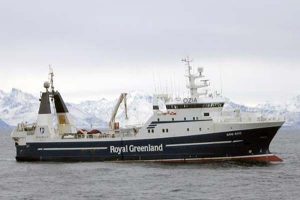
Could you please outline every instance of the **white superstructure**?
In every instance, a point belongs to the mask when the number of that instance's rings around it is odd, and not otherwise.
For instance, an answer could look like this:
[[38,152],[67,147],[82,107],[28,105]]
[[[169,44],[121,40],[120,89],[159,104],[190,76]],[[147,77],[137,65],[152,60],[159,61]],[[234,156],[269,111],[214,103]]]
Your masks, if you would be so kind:
[[[88,131],[83,131],[84,136],[78,137],[77,132],[70,120],[68,111],[64,104],[55,106],[61,107],[62,112],[56,112],[58,127],[53,127],[53,125],[50,113],[44,114],[39,113],[37,123],[32,126],[28,126],[24,124],[20,124],[12,134],[14,138],[20,138],[19,135],[25,136],[24,130],[34,130],[34,134],[27,134],[27,140],[52,140],[69,139],[80,140],[89,139],[100,140],[112,138],[115,139],[121,138],[128,139],[138,138],[168,137],[215,133],[220,132],[254,129],[268,127],[278,126],[285,120],[278,118],[267,119],[255,113],[242,113],[238,110],[229,111],[223,112],[223,107],[225,103],[225,99],[221,95],[216,92],[212,92],[209,87],[210,86],[209,79],[205,77],[203,68],[198,68],[196,74],[192,73],[191,59],[187,58],[182,60],[186,63],[187,69],[186,76],[188,80],[187,88],[191,94],[187,97],[180,97],[174,98],[166,94],[154,94],[153,103],[153,114],[143,126],[136,127],[132,127],[128,129],[121,129],[115,120],[115,116],[123,100],[126,108],[127,107],[126,100],[126,93],[122,93],[114,110],[109,124],[110,130],[105,133],[88,135]],[[54,99],[53,72],[50,72],[51,78],[51,90],[48,95]],[[58,92],[55,97],[61,101],[58,102],[64,102]],[[164,109],[160,109],[159,102],[164,104]],[[47,92],[42,95],[47,95],[49,84],[45,85]]]
[[[70,118],[68,109],[59,92],[54,90],[53,81],[53,72],[51,72],[51,82],[44,84],[46,91],[42,93],[40,107],[37,122],[32,125],[20,123],[12,134],[17,151],[16,160],[21,161],[85,161],[142,160],[172,162],[177,161],[182,162],[191,161],[240,159],[270,162],[278,162],[282,160],[269,152],[269,145],[275,135],[285,121],[277,118],[267,119],[256,114],[242,113],[238,110],[230,112],[222,112],[225,101],[218,93],[211,92],[209,88],[209,80],[204,75],[203,68],[198,68],[197,73],[193,73],[189,58],[183,60],[187,66],[188,88],[190,92],[189,97],[175,98],[165,94],[155,94],[153,101],[153,114],[144,125],[132,127],[122,130],[114,119],[120,105],[124,100],[126,112],[127,107],[126,100],[126,93],[122,93],[112,113],[109,125],[110,130],[102,132],[98,130],[83,130],[75,128]],[[53,103],[55,120],[54,124],[52,119],[51,103]],[[51,92],[49,90],[51,84]]]

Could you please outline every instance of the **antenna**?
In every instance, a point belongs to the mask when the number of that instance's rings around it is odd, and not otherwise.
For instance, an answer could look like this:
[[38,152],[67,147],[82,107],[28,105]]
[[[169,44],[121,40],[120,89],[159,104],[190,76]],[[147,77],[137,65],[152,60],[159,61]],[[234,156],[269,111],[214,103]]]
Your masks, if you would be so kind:
[[[175,91],[175,86],[174,86],[174,78],[173,78],[173,74],[171,75],[171,81],[170,82],[171,82],[171,92],[172,92],[172,96],[173,98],[177,95],[175,93],[177,92]],[[174,72],[173,72],[174,73]]]
[[220,76],[220,82],[221,92],[220,90],[221,96],[223,96],[223,81],[222,74],[222,70],[221,66],[219,66]]
[[49,65],[49,72],[50,80],[51,94],[52,92],[51,99],[52,103],[54,100],[54,73],[51,65]]
[[165,83],[166,81],[166,87],[165,85],[166,89],[166,94],[168,94],[168,81],[166,79]]
[[162,88],[161,79],[160,75],[158,76],[159,80],[159,88],[158,86],[159,90],[158,88],[159,91],[157,92],[162,93]]
[[54,73],[51,65],[49,65],[49,70],[50,82],[52,94],[54,91],[54,80],[53,82]]
[[194,60],[190,60],[189,56],[187,56],[187,57],[181,60],[181,61],[185,63],[188,68],[188,74],[190,77],[191,73],[191,67],[190,63]]
[[153,82],[155,95],[157,92],[157,86],[155,77],[155,73],[153,72],[152,71],[153,78]]

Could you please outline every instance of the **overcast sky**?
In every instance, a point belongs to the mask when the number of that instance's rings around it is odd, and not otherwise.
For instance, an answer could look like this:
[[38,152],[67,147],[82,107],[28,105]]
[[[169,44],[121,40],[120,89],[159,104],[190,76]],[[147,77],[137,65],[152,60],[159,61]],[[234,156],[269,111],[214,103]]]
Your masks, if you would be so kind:
[[56,86],[68,101],[78,102],[82,100],[97,99],[104,97],[117,97],[120,92],[137,90],[152,93],[155,87],[170,91],[178,90],[183,93],[185,84],[183,75],[185,71],[184,66],[179,60],[188,55],[194,59],[194,67],[203,66],[217,89],[223,88],[223,95],[237,102],[254,105],[268,100],[281,102],[300,93],[300,1],[277,0],[225,1],[177,0],[125,1],[76,0],[27,1],[0,0],[0,89],[8,92],[13,87],[38,95],[44,80],[47,79],[48,65],[52,63],[56,76]]

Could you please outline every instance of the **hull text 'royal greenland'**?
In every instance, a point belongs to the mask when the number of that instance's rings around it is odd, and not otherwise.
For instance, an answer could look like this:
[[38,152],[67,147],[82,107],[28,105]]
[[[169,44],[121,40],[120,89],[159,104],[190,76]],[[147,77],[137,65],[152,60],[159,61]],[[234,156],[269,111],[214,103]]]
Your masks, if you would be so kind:
[[[127,110],[126,99],[126,93],[121,94],[109,123],[110,130],[105,133],[98,131],[85,131],[77,129],[72,122],[67,108],[59,92],[54,90],[53,81],[53,72],[50,73],[51,81],[44,84],[46,91],[41,94],[40,106],[36,123],[30,125],[23,123],[18,124],[12,134],[16,148],[16,160],[21,161],[141,161],[176,162],[200,162],[230,160],[268,162],[278,162],[282,160],[269,151],[269,145],[284,121],[276,118],[269,119],[252,113],[242,113],[238,110],[232,111],[222,111],[225,101],[219,94],[209,92],[209,80],[204,77],[202,68],[198,68],[197,73],[192,73],[189,59],[184,59],[187,66],[188,87],[190,94],[187,98],[174,97],[164,94],[155,94],[153,98],[153,114],[143,126],[121,129],[115,119],[120,104],[124,101],[125,105],[125,111]],[[53,103],[55,109],[50,109]]]

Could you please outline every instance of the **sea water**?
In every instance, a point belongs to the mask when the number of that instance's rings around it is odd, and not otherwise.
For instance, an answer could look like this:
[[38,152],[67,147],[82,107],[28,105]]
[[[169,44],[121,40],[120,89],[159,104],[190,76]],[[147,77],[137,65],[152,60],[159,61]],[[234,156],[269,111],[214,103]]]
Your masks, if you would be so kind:
[[69,199],[148,199],[244,199],[300,199],[300,130],[292,129],[281,129],[273,141],[270,150],[285,161],[280,164],[246,164],[229,162],[204,164],[166,164],[129,162],[124,163],[108,162],[84,162],[70,163],[40,162],[15,162],[15,146],[8,133],[0,133],[0,199]]

